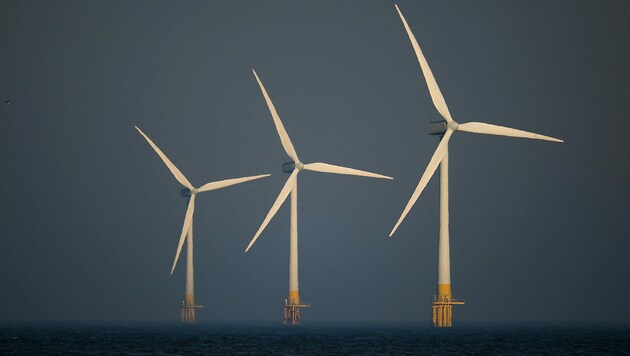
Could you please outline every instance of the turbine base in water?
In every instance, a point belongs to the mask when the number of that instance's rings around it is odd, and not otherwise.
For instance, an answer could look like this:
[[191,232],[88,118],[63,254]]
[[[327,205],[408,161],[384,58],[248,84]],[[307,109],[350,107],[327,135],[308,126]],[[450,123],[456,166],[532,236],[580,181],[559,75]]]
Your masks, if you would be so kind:
[[283,319],[285,325],[298,325],[301,323],[300,308],[306,308],[310,307],[310,304],[305,304],[293,303],[289,301],[285,300],[285,305],[283,309]]
[[432,319],[434,327],[452,327],[452,305],[461,305],[465,304],[464,301],[460,301],[450,298],[450,295],[439,295],[432,304]]
[[185,324],[192,324],[196,322],[195,317],[195,309],[204,307],[200,305],[195,305],[194,300],[194,296],[191,294],[187,294],[185,300],[182,304],[181,313],[181,322]]

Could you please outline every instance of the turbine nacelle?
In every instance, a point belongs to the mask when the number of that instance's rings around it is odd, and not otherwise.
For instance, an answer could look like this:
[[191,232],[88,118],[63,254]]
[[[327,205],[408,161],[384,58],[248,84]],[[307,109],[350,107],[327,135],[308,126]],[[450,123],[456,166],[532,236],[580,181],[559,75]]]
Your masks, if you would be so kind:
[[300,170],[304,168],[304,164],[303,163],[298,161],[298,162],[291,161],[282,164],[282,169],[283,173],[291,173],[296,169]]
[[180,193],[182,197],[186,197],[190,198],[193,195],[195,195],[199,193],[199,191],[198,189],[193,187],[192,189],[185,188],[181,189]]
[[430,122],[427,126],[427,131],[429,135],[442,135],[447,131],[448,125],[446,121],[442,120],[440,121],[434,122]]
[[282,164],[282,169],[283,173],[291,173],[294,171],[296,164],[295,166],[295,162],[291,161]]
[[427,131],[429,135],[444,135],[448,129],[454,132],[458,130],[459,126],[457,122],[453,120],[448,121],[441,120],[443,121],[431,122],[427,125]]

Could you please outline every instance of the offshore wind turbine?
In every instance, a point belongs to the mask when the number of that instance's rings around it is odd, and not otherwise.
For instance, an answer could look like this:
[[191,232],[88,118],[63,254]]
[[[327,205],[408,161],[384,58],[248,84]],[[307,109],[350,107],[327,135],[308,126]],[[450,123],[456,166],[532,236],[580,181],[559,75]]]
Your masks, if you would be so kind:
[[252,71],[259,85],[272,117],[284,149],[292,161],[282,164],[284,173],[291,173],[280,193],[254,236],[247,247],[246,252],[251,248],[291,192],[290,233],[289,289],[283,312],[284,324],[300,324],[300,308],[311,306],[300,303],[298,283],[298,240],[297,217],[297,176],[301,170],[306,170],[319,172],[387,179],[393,178],[379,174],[320,162],[305,164],[300,161],[291,141],[270,98],[255,71]]
[[188,203],[183,226],[171,271],[171,276],[177,264],[185,239],[187,244],[186,278],[185,299],[182,304],[181,315],[181,319],[183,323],[195,323],[195,308],[203,307],[200,305],[196,305],[194,299],[194,277],[193,254],[193,216],[194,212],[196,195],[203,192],[220,189],[237,184],[269,176],[269,174],[222,180],[208,183],[196,189],[181,172],[145,133],[136,126],[137,131],[143,136],[169,169],[178,182],[186,188],[181,190],[181,196],[188,198]]
[[428,129],[430,135],[440,135],[441,140],[404,210],[389,235],[391,237],[395,232],[419,197],[425,187],[440,164],[440,203],[439,226],[438,263],[438,275],[437,294],[432,305],[434,326],[443,327],[450,327],[452,323],[452,305],[464,303],[452,298],[451,291],[450,266],[448,193],[448,142],[455,131],[543,140],[557,142],[564,142],[555,138],[525,131],[479,122],[471,122],[460,124],[453,120],[441,92],[418,43],[400,9],[395,5],[415,52],[430,93],[434,105],[444,120],[439,122],[429,124]]

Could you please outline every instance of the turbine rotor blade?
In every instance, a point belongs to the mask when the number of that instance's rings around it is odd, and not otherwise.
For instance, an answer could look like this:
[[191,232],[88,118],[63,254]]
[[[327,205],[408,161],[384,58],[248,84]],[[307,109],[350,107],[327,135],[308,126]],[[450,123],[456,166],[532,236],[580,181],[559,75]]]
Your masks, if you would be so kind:
[[543,140],[557,142],[564,142],[564,141],[556,138],[516,129],[495,125],[477,122],[468,122],[470,123],[459,124],[458,131],[461,131],[474,133],[494,135],[514,137],[533,139]]
[[192,185],[176,166],[172,163],[169,159],[153,142],[142,130],[135,126],[137,130],[147,141],[167,166],[178,182],[190,190],[194,189]]
[[254,74],[262,92],[272,116],[275,125],[281,141],[283,147],[290,158],[295,162],[299,162],[297,154],[278,114],[270,98],[256,72],[252,70]]
[[445,154],[448,143],[453,132],[451,129],[448,129],[434,153],[421,178],[416,188],[396,224],[389,235],[391,237],[395,232],[417,200],[430,179],[433,175]]
[[256,233],[250,242],[245,251],[246,252],[250,249],[267,225],[277,212],[282,204],[286,199],[296,183],[296,179],[299,172],[299,170],[295,169],[287,180],[284,186],[281,191],[261,225]]
[[183,226],[178,245],[175,257],[171,271],[172,275],[175,268],[179,258],[181,251],[183,245],[187,234],[192,223],[193,216],[194,212],[194,207],[196,194],[191,194],[186,213]]
[[443,118],[448,122],[452,121],[450,113],[440,90],[438,85],[418,43],[400,9],[395,5],[396,8],[407,32],[422,70],[434,105]]
[[392,177],[360,170],[345,167],[318,162],[304,165],[303,169],[313,171],[319,172],[340,174],[347,175],[361,176],[375,178],[389,179],[393,179]]
[[262,174],[264,175],[251,176],[239,178],[229,179],[213,182],[208,183],[202,186],[198,190],[198,192],[202,192],[219,189],[249,181],[258,179],[270,176],[270,174]]

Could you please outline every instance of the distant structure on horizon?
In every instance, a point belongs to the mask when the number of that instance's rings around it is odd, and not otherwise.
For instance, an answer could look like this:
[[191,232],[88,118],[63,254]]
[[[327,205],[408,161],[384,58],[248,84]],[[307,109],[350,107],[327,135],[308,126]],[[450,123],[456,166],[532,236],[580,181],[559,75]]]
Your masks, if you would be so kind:
[[187,253],[186,276],[185,298],[182,303],[181,314],[181,319],[182,323],[196,323],[195,312],[196,308],[200,308],[203,306],[195,304],[194,291],[193,241],[193,218],[196,194],[203,192],[220,189],[241,183],[269,176],[269,174],[230,179],[207,183],[199,188],[195,188],[181,172],[153,142],[147,135],[136,126],[137,131],[143,136],[159,156],[169,169],[178,182],[186,188],[181,190],[181,196],[187,198],[188,202],[184,222],[171,272],[172,275],[177,263],[185,239],[187,243]]
[[440,135],[440,142],[404,210],[389,235],[393,235],[420,195],[440,164],[440,203],[439,226],[438,265],[438,274],[437,293],[432,304],[432,315],[433,325],[437,327],[450,327],[452,323],[452,306],[465,303],[452,297],[450,271],[449,222],[448,195],[448,142],[454,132],[459,131],[475,133],[563,142],[563,141],[555,138],[524,131],[485,123],[475,122],[460,124],[453,120],[441,92],[417,41],[399,8],[395,5],[415,52],[430,93],[434,105],[445,121],[431,122],[428,127],[429,135]]
[[292,161],[282,164],[283,172],[291,174],[258,230],[247,247],[246,252],[250,249],[291,192],[290,235],[289,292],[284,306],[283,313],[284,324],[292,325],[301,323],[300,309],[311,306],[300,302],[298,283],[298,241],[297,218],[297,175],[302,170],[376,178],[394,179],[390,177],[378,174],[320,162],[307,164],[303,164],[299,159],[297,154],[273,104],[257,74],[253,71],[270,111],[283,147]]

